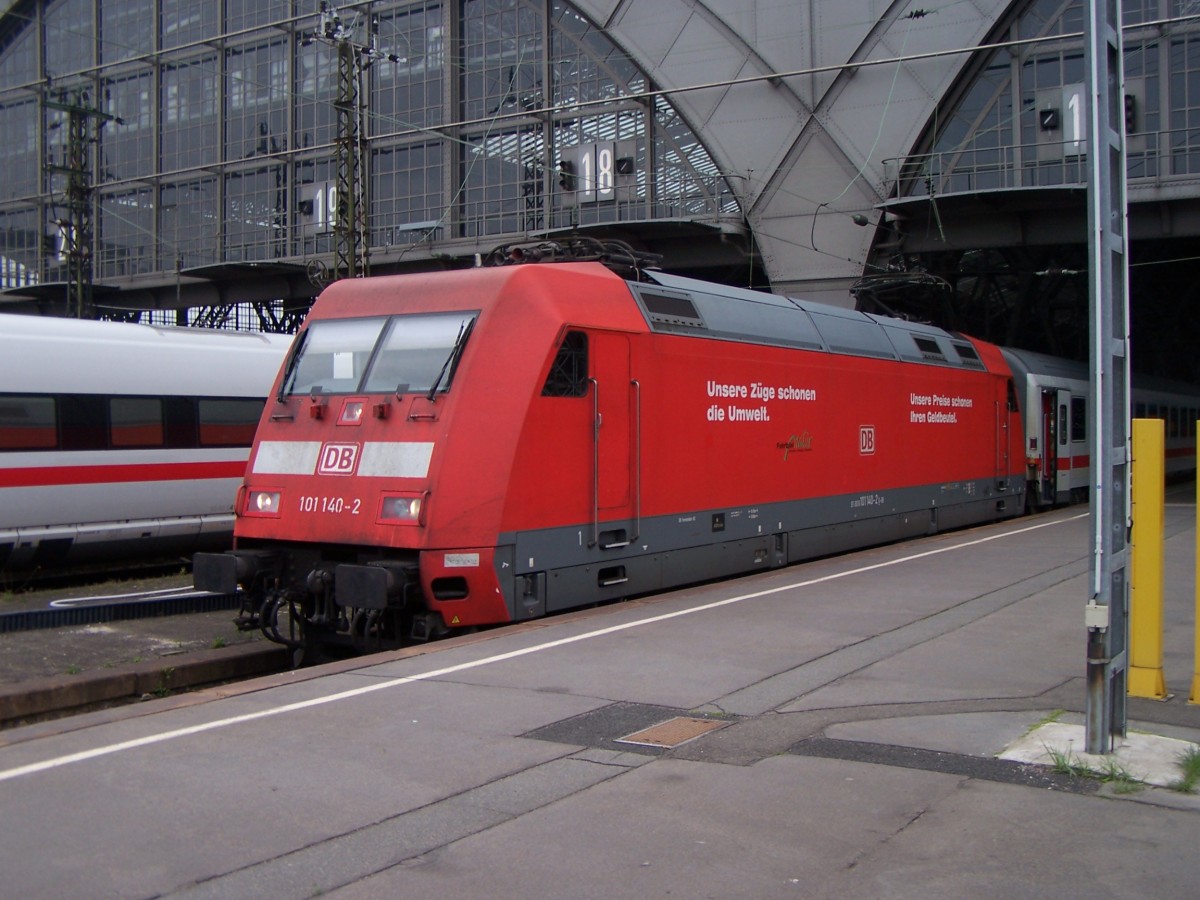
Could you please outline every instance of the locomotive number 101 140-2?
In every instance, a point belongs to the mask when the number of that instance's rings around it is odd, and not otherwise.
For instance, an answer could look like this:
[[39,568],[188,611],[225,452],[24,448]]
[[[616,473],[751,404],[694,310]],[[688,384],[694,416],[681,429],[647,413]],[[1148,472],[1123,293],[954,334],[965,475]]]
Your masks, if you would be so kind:
[[362,499],[357,497],[347,498],[340,496],[330,496],[300,495],[299,500],[299,512],[304,513],[322,513],[359,515],[362,508]]

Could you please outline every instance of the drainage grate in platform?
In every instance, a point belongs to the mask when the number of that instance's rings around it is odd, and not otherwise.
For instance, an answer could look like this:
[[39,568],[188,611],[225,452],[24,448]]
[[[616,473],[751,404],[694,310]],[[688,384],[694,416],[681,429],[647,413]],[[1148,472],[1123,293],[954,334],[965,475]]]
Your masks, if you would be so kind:
[[685,709],[626,702],[617,702],[526,732],[522,737],[631,753],[657,755],[723,726],[738,723],[738,717],[711,718]]
[[666,749],[673,748],[726,725],[727,721],[686,717],[676,717],[617,739],[614,743],[623,744],[632,744]]

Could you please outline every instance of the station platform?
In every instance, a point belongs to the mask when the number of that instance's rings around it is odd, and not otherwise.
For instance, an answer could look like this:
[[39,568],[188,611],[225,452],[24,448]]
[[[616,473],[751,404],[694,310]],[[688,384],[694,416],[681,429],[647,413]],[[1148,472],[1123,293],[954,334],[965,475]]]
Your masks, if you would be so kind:
[[[1077,508],[898,544],[399,651],[0,732],[0,897],[424,897],[503,898],[1194,897],[1200,794],[1098,777],[1042,762],[1003,757],[1040,730],[1081,746],[1085,704],[1088,517]],[[1129,699],[1130,735],[1191,746],[1200,740],[1200,707],[1187,704],[1192,675],[1195,508],[1189,495],[1171,493],[1166,513],[1165,701]]]

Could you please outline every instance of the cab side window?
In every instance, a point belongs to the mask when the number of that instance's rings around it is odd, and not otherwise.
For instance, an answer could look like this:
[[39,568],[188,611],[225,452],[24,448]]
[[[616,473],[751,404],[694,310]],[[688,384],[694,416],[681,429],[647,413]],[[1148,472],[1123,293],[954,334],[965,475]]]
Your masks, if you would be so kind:
[[541,396],[568,397],[582,397],[587,395],[588,387],[588,341],[585,333],[578,331],[572,331],[567,333],[552,363]]

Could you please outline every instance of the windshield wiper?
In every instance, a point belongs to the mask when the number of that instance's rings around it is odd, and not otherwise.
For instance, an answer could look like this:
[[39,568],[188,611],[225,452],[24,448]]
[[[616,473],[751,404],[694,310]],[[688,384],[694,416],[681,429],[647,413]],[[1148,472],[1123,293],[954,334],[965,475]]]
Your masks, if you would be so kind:
[[447,383],[451,382],[467,340],[473,329],[476,319],[472,318],[461,325],[453,347],[442,366],[427,395],[427,399],[432,402],[443,380],[446,379]]

